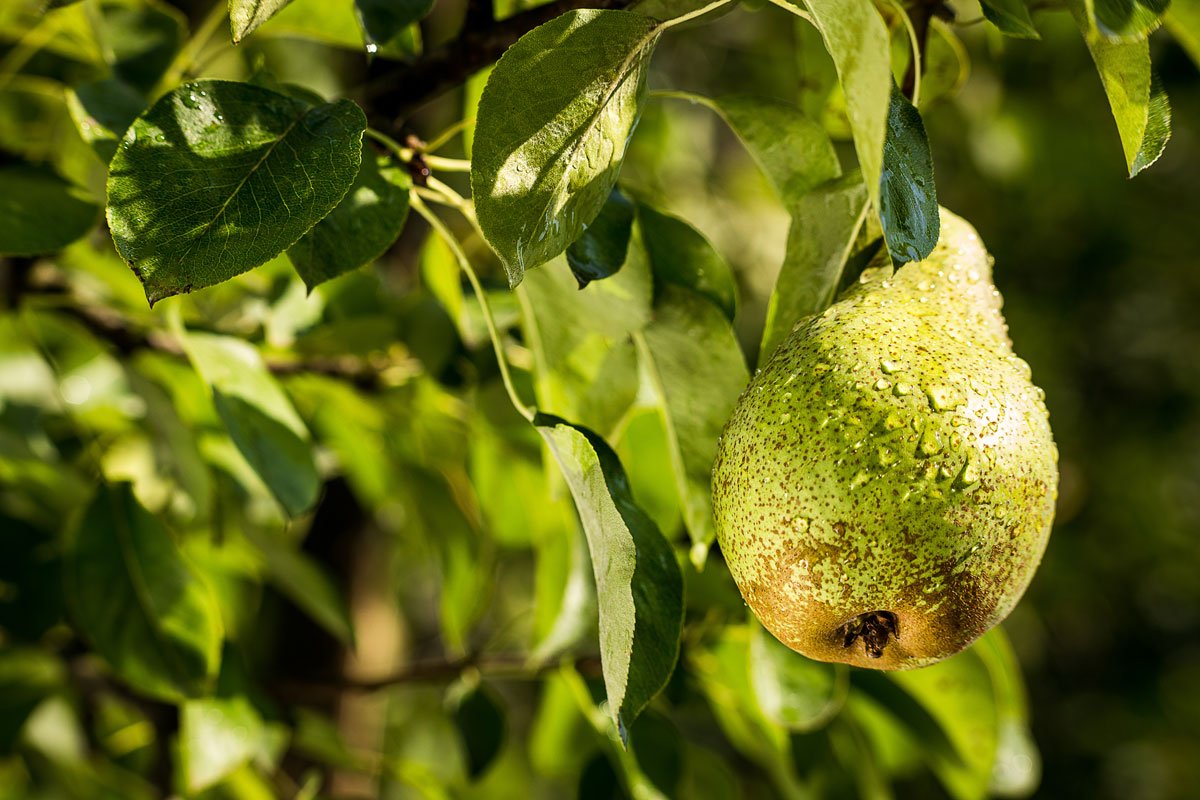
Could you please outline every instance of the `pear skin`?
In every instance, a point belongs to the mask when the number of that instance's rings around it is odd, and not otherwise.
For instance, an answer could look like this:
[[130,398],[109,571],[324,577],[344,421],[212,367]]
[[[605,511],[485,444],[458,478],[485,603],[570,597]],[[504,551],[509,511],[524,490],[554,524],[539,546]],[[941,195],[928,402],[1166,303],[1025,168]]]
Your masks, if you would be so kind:
[[959,652],[1007,616],[1029,584],[1046,547],[1057,498],[1057,455],[1042,391],[1032,383],[1029,365],[1014,354],[991,275],[991,258],[969,223],[942,209],[940,242],[927,259],[899,267],[871,268],[824,313],[802,319],[746,388],[724,430],[713,471],[713,506],[719,545],[743,596],[763,625],[788,646],[812,659],[889,670],[923,667]]

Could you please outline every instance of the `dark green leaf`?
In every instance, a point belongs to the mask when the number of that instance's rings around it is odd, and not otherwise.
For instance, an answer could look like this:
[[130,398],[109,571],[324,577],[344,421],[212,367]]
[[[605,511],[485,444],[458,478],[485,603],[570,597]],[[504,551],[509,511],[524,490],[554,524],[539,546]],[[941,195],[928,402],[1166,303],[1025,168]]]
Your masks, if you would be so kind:
[[107,78],[100,81],[75,87],[68,96],[68,106],[82,138],[92,146],[104,162],[110,162],[120,142],[126,131],[146,106],[146,98],[133,87],[117,78]]
[[263,720],[251,704],[244,697],[190,699],[181,705],[179,744],[185,783],[189,793],[198,793],[218,783],[262,751],[267,733]]
[[835,64],[846,101],[846,108],[861,169],[872,201],[879,206],[884,144],[887,133],[892,79],[888,33],[883,21],[871,0],[806,0],[805,4]]
[[103,20],[103,40],[111,55],[111,64],[114,77],[143,92],[150,92],[160,80],[187,38],[187,20],[181,12],[165,4],[138,2],[134,3],[109,0],[100,4]]
[[239,42],[291,2],[291,0],[229,0],[229,11],[232,39],[235,44]]
[[625,262],[631,236],[635,206],[614,186],[608,199],[595,219],[566,250],[566,259],[581,289],[585,288],[590,282],[608,277],[618,271]]
[[120,678],[139,693],[168,700],[178,700],[205,690],[215,677],[219,666],[222,631],[220,611],[210,589],[182,556],[166,527],[139,504],[128,483],[102,488],[85,515],[79,531],[68,552],[64,570],[67,596],[77,627]]
[[389,157],[377,157],[364,145],[362,164],[355,182],[338,206],[317,224],[287,251],[289,258],[310,290],[320,283],[367,264],[379,257],[394,243],[403,228],[409,209],[409,192],[413,184],[408,172]]
[[656,299],[654,320],[637,339],[640,359],[658,396],[666,428],[680,506],[695,550],[693,556],[699,564],[715,536],[710,496],[711,473],[718,437],[749,377],[737,337],[721,310],[702,295],[674,286],[664,286]]
[[1009,36],[1020,38],[1039,39],[1040,36],[1034,24],[1025,0],[982,0],[981,5],[984,16],[1003,33]]
[[1121,139],[1130,176],[1135,176],[1159,158],[1170,136],[1171,111],[1166,93],[1152,69],[1148,43],[1144,41],[1116,42],[1108,41],[1090,28],[1083,0],[1071,0],[1071,10],[1084,36],[1104,86]]
[[454,718],[465,746],[468,777],[475,780],[487,770],[501,750],[505,736],[505,717],[503,708],[489,690],[481,686],[466,693],[459,701],[454,712]]
[[659,23],[633,12],[610,10],[580,10],[568,12],[526,34],[504,54],[493,70],[479,104],[473,154],[471,180],[480,226],[504,263],[512,286],[522,281],[526,269],[540,265],[563,251],[599,213],[615,184],[627,142],[640,113],[649,59],[660,33]]
[[117,249],[141,279],[150,302],[226,280],[263,263],[288,248],[341,201],[359,171],[365,118],[361,110],[348,100],[316,106],[249,84],[210,80],[184,85],[163,96],[129,128],[112,161],[108,184],[108,219]]
[[1162,16],[1171,4],[1171,0],[1086,0],[1090,8],[1091,17],[1099,33],[1108,40],[1135,41],[1143,40],[1162,24]]
[[848,670],[845,666],[812,661],[791,650],[759,625],[755,624],[749,651],[751,681],[759,706],[768,718],[787,729],[800,732],[813,730],[826,724],[840,709],[848,694]]
[[708,299],[728,320],[732,320],[736,310],[736,283],[731,268],[708,240],[687,222],[643,204],[638,204],[638,225],[641,233],[640,242],[645,249],[656,283],[683,287]]
[[551,450],[569,486],[586,533],[598,591],[601,657],[610,712],[622,735],[648,702],[666,685],[678,655],[683,613],[682,578],[671,548],[650,519],[633,501],[623,468],[609,446],[598,435],[554,417],[539,414],[534,423]]
[[320,485],[312,455],[308,432],[288,398],[263,363],[261,357],[252,345],[237,339],[209,334],[188,334],[184,340],[184,346],[193,365],[211,388],[216,409],[235,445],[291,517],[304,512],[315,502]]
[[85,193],[49,170],[25,165],[0,166],[0,254],[15,255],[35,255],[57,251],[88,233],[95,226],[100,208],[88,199]]
[[898,266],[905,262],[922,260],[931,253],[939,238],[940,221],[929,141],[919,112],[893,83],[888,120],[888,131],[883,153],[883,169],[880,188],[880,214],[885,240],[894,263]]
[[293,0],[263,25],[257,34],[259,38],[274,37],[304,40],[324,45],[395,58],[409,58],[420,52],[420,40],[419,29],[415,24],[401,29],[389,40],[370,40],[362,25],[362,19],[353,0]]
[[433,7],[433,0],[354,0],[364,34],[370,51],[372,45],[376,46],[390,42],[398,36],[402,35],[407,27],[425,17]]

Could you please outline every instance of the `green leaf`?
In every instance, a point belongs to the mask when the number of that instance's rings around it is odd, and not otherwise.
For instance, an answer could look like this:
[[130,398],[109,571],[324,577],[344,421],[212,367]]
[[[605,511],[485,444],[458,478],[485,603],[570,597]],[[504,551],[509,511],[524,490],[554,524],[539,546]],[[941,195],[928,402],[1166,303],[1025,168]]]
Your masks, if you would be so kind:
[[35,708],[47,697],[61,690],[66,677],[62,662],[53,656],[38,649],[8,646],[0,650],[0,756],[6,756],[11,752],[26,721]]
[[975,650],[971,649],[929,667],[918,670],[889,673],[888,677],[918,702],[943,730],[953,750],[952,756],[940,751],[930,753],[931,766],[951,794],[961,800],[972,800],[985,797],[990,786],[997,749],[997,711],[994,691],[988,668]]
[[626,265],[611,278],[593,283],[581,292],[565,264],[557,263],[548,268],[531,272],[516,294],[521,302],[525,339],[534,355],[536,402],[541,410],[569,418],[607,435],[612,432],[638,394],[637,355],[628,340],[629,334],[644,327],[650,317],[652,283],[647,263],[639,248],[631,247]]
[[1090,29],[1083,0],[1071,0],[1071,10],[1084,36],[1104,86],[1123,146],[1130,178],[1135,176],[1159,158],[1170,136],[1171,111],[1166,93],[1152,69],[1147,41],[1111,42]]
[[625,147],[639,115],[644,96],[647,66],[661,29],[655,21],[634,12],[610,10],[580,10],[568,12],[526,34],[506,52],[493,69],[479,104],[473,151],[471,181],[480,227],[505,265],[511,285],[519,284],[528,268],[536,267],[562,252],[600,212],[616,182]]
[[124,0],[106,0],[100,4],[102,19],[102,43],[110,55],[113,76],[142,92],[150,92],[158,83],[187,39],[187,19],[180,11],[165,4]]
[[1162,17],[1172,0],[1085,0],[1090,18],[1098,32],[1106,39],[1113,41],[1143,41],[1162,24]]
[[1164,20],[1170,33],[1189,55],[1194,63],[1200,68],[1200,0],[1173,0],[1164,16]]
[[286,252],[309,290],[325,281],[372,262],[384,253],[398,238],[407,218],[412,181],[407,171],[387,156],[375,157],[364,143],[361,167],[353,185],[340,203]]
[[995,692],[995,701],[998,720],[997,749],[989,790],[991,796],[1006,797],[1025,797],[1032,794],[1037,787],[1041,776],[1041,759],[1030,730],[1026,695],[1019,664],[1002,628],[994,628],[972,647],[987,667]]
[[212,390],[216,409],[235,445],[290,516],[296,516],[308,509],[316,500],[320,482],[313,460],[308,431],[281,387],[267,370],[257,350],[250,344],[235,338],[209,334],[189,333],[184,338],[184,347],[193,365]]
[[598,593],[601,659],[610,712],[624,739],[628,727],[651,699],[665,686],[677,659],[683,618],[682,577],[671,548],[648,516],[633,501],[625,473],[614,452],[598,435],[554,417],[539,414],[534,423],[552,452],[572,493],[588,540]]
[[1040,35],[1034,24],[1025,0],[981,0],[982,11],[987,20],[1003,33],[1009,36],[1017,38],[1040,39]]
[[112,161],[108,183],[108,221],[118,250],[142,281],[150,304],[166,297],[221,282],[266,262],[293,244],[340,202],[359,173],[365,117],[357,106],[348,99],[315,106],[251,84],[208,80],[184,85],[163,96],[129,128]]
[[261,716],[244,697],[190,699],[181,705],[179,742],[185,785],[190,793],[197,793],[217,784],[254,758],[262,751],[267,732]]
[[965,47],[953,28],[942,20],[936,17],[931,20],[923,66],[920,95],[920,108],[925,109],[943,99],[954,96],[967,81],[970,69],[970,59]]
[[138,503],[128,483],[102,488],[88,510],[67,554],[64,570],[66,593],[78,629],[123,681],[138,692],[172,702],[205,691],[217,674],[223,635],[219,607],[209,588],[183,557],[167,529]]
[[541,542],[537,550],[535,609],[543,633],[538,640],[530,658],[531,662],[544,663],[583,642],[588,635],[595,635],[597,609],[596,586],[588,551],[587,538],[577,522],[568,533]]
[[905,262],[922,260],[931,253],[939,238],[940,221],[929,141],[919,112],[893,83],[888,122],[888,134],[884,144],[883,171],[881,179],[880,216],[885,239],[893,261],[897,266]]
[[248,535],[262,556],[270,581],[287,597],[340,642],[352,648],[355,643],[355,633],[349,609],[341,593],[322,565],[299,550],[269,535]]
[[290,3],[292,0],[229,0],[229,13],[232,39],[235,45]]
[[420,36],[418,27],[414,24],[404,28],[389,40],[371,40],[362,25],[362,18],[353,0],[292,0],[290,4],[265,23],[258,32],[258,37],[274,37],[305,40],[358,52],[396,58],[409,58],[420,52]]
[[47,169],[19,164],[0,166],[0,242],[0,255],[35,255],[57,251],[85,235],[95,226],[100,208],[81,190]]
[[734,331],[720,309],[705,296],[674,286],[666,286],[657,295],[654,320],[636,339],[640,360],[658,397],[666,428],[679,501],[690,537],[696,548],[693,557],[701,561],[715,536],[711,504],[711,473],[719,436],[737,400],[750,378]]
[[794,22],[796,42],[796,57],[800,90],[798,105],[805,115],[814,120],[821,119],[833,91],[837,84],[837,71],[834,64],[825,48],[819,32],[808,21],[797,18]]
[[433,7],[433,0],[355,0],[355,5],[368,47],[368,52],[374,52],[373,47],[390,42],[399,36],[403,35],[409,26],[425,17]]
[[454,718],[465,747],[467,774],[473,780],[482,775],[493,762],[503,746],[505,735],[505,711],[490,690],[480,685],[460,698],[454,710]]
[[867,189],[858,175],[854,174],[824,184],[803,196],[791,209],[792,219],[784,262],[770,300],[760,353],[760,362],[771,355],[801,318],[821,311],[831,303],[853,251],[855,240],[864,220],[868,195]]
[[814,730],[824,725],[837,714],[846,700],[849,684],[848,670],[844,665],[823,663],[808,659],[793,651],[759,625],[755,623],[749,650],[751,683],[759,706],[768,718],[791,731],[802,732]]
[[581,289],[585,288],[591,281],[603,279],[616,273],[625,262],[631,236],[635,207],[615,186],[596,218],[566,250],[566,259]]
[[105,163],[110,162],[125,132],[146,106],[146,99],[133,87],[117,78],[107,78],[100,81],[74,87],[68,95],[68,108],[82,138],[89,143]]
[[889,39],[886,27],[871,0],[805,0],[805,4],[834,62],[845,97],[847,110],[860,167],[872,201],[878,208],[880,201],[880,183],[892,85]]
[[730,266],[707,239],[684,220],[639,203],[637,212],[641,246],[645,249],[656,282],[686,288],[707,298],[729,320],[733,319],[736,309],[736,282]]

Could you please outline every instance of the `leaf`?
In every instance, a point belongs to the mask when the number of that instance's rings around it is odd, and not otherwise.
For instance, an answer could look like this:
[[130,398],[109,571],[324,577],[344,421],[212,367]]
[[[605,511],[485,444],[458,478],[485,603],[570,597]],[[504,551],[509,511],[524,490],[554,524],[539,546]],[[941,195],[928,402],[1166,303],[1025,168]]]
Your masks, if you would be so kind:
[[931,766],[951,794],[961,800],[985,797],[990,786],[997,747],[997,709],[990,674],[979,654],[972,649],[923,669],[891,673],[887,676],[918,702],[943,730],[953,750],[954,756],[935,751],[930,754]]
[[652,284],[645,258],[638,248],[630,248],[626,265],[613,277],[592,284],[581,292],[565,264],[531,272],[516,292],[521,304],[525,339],[534,355],[535,388],[538,405],[543,411],[566,417],[606,434],[611,433],[636,397],[638,388],[637,357],[628,335],[644,326],[650,317]]
[[103,80],[74,87],[68,94],[68,108],[82,138],[89,143],[106,164],[111,160],[125,132],[146,106],[146,100],[135,88],[117,78],[107,78]]
[[0,255],[35,255],[57,251],[85,235],[95,226],[100,208],[89,200],[84,192],[47,169],[17,164],[0,166],[0,242]]
[[632,230],[635,206],[615,186],[596,218],[566,250],[566,259],[581,289],[585,288],[591,281],[603,279],[616,273],[625,262]]
[[669,285],[659,292],[653,321],[637,338],[639,358],[659,399],[669,442],[679,501],[692,542],[696,547],[693,557],[700,563],[715,536],[711,504],[711,473],[719,436],[737,400],[750,378],[734,331],[720,309],[702,295]]
[[229,12],[232,40],[235,44],[239,42],[290,3],[292,0],[229,0]]
[[373,52],[372,47],[388,43],[404,33],[408,26],[424,18],[433,7],[433,0],[354,0],[356,8],[368,47],[368,52]]
[[467,774],[473,780],[482,775],[494,761],[501,750],[505,737],[505,717],[503,708],[487,688],[480,686],[465,694],[458,702],[454,710],[454,718],[465,747]]
[[99,4],[103,16],[101,44],[109,52],[113,76],[142,92],[151,92],[158,83],[187,39],[187,19],[181,12],[165,4],[122,0],[107,0]]
[[1134,177],[1160,157],[1170,136],[1171,113],[1168,98],[1151,66],[1148,43],[1144,41],[1113,43],[1090,31],[1082,0],[1072,0],[1070,8],[1085,39],[1104,86],[1121,139],[1130,177]]
[[1024,797],[1032,794],[1037,787],[1041,776],[1041,760],[1030,730],[1026,695],[1019,664],[1002,628],[994,628],[977,642],[973,648],[988,669],[994,689],[998,724],[997,751],[989,788],[990,795],[1002,797]]
[[749,650],[751,683],[759,706],[765,715],[774,722],[792,731],[802,732],[814,730],[826,724],[841,708],[847,697],[849,685],[848,669],[843,665],[822,663],[808,659],[793,651],[765,630],[761,625],[755,623]]
[[554,417],[539,414],[533,422],[552,452],[572,493],[588,540],[598,593],[601,659],[610,712],[623,738],[640,711],[665,686],[677,659],[683,618],[682,577],[671,548],[646,514],[633,501],[624,471],[614,452],[598,435]]
[[708,240],[687,222],[643,204],[638,204],[638,223],[641,233],[640,242],[646,253],[656,282],[684,287],[707,298],[728,320],[732,320],[736,309],[736,283],[731,268]]
[[1143,41],[1162,24],[1162,16],[1171,4],[1171,0],[1085,0],[1090,18],[1098,32],[1106,39],[1112,41]]
[[142,281],[151,305],[162,298],[221,282],[266,262],[290,246],[340,203],[359,171],[365,118],[355,103],[345,100],[314,106],[255,85],[207,80],[184,85],[163,96],[129,128],[112,161],[108,183],[108,220],[117,249]]
[[854,174],[828,182],[807,193],[791,209],[792,219],[784,261],[770,299],[759,357],[760,363],[770,356],[802,318],[821,311],[831,303],[853,251],[854,242],[864,221],[868,192],[860,177]]
[[931,253],[939,238],[940,222],[929,142],[919,112],[893,83],[888,120],[888,133],[884,147],[879,211],[885,239],[893,261],[897,266],[908,261],[920,261]]
[[352,649],[355,643],[355,633],[349,609],[341,593],[322,565],[301,551],[268,535],[247,535],[262,555],[271,582],[287,597],[334,637]]
[[375,157],[364,143],[361,167],[353,185],[338,205],[287,251],[289,258],[310,291],[322,282],[372,262],[386,252],[402,232],[409,209],[409,194],[412,182],[407,170],[393,162],[390,157]]
[[1173,0],[1164,16],[1166,26],[1175,39],[1189,55],[1196,65],[1200,67],[1200,0]]
[[212,390],[216,409],[235,445],[290,516],[296,516],[308,509],[316,500],[320,482],[313,460],[308,432],[285,393],[268,371],[256,349],[250,344],[234,338],[210,334],[190,333],[184,337],[183,345],[194,367]]
[[262,26],[258,33],[258,37],[276,37],[309,41],[366,54],[397,58],[410,58],[420,52],[420,34],[416,24],[402,29],[389,40],[372,40],[364,30],[358,8],[352,0],[293,0],[289,4]]
[[52,655],[31,647],[14,647],[10,645],[0,650],[0,756],[6,756],[10,754],[28,717],[44,699],[62,689],[66,677],[63,663]]
[[473,151],[471,183],[481,230],[506,267],[511,285],[519,284],[528,268],[539,266],[564,250],[599,213],[615,184],[627,142],[640,113],[649,59],[661,31],[658,22],[631,11],[572,10],[529,32],[505,52],[493,70],[479,104]]
[[103,487],[87,510],[77,536],[68,549],[64,571],[67,597],[78,629],[125,683],[145,695],[174,702],[203,691],[217,675],[223,634],[219,608],[209,588],[185,560],[165,526],[140,506],[127,483]]
[[596,586],[588,551],[587,538],[576,522],[570,531],[564,535],[542,542],[537,550],[537,567],[535,591],[535,610],[544,634],[538,640],[529,660],[534,663],[545,663],[581,643],[590,634],[594,636],[597,612]]
[[814,120],[821,119],[833,91],[837,84],[837,71],[828,53],[825,49],[820,33],[808,21],[797,18],[794,22],[796,42],[796,57],[800,90],[799,107],[806,116]]
[[966,83],[970,70],[970,59],[965,47],[954,30],[941,19],[934,17],[931,21],[923,64],[924,71],[921,82],[920,107],[926,109],[941,100],[954,96]]
[[1040,39],[1040,35],[1034,24],[1025,0],[981,0],[982,11],[987,20],[1003,33],[1009,36],[1017,38]]
[[846,106],[859,163],[872,201],[878,208],[881,199],[880,182],[882,171],[884,142],[887,134],[891,90],[893,85],[888,32],[871,0],[805,0],[805,4],[834,62],[846,100]]
[[197,793],[219,783],[262,751],[267,732],[261,716],[244,697],[190,699],[181,705],[179,742],[184,780],[189,793]]

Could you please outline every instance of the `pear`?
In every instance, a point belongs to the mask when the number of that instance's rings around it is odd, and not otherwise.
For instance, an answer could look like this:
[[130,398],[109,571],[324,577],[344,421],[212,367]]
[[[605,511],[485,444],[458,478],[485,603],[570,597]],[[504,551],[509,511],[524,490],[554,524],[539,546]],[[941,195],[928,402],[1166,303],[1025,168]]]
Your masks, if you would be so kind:
[[1057,455],[1042,391],[1032,383],[1029,365],[1014,354],[991,275],[991,258],[969,223],[942,209],[940,242],[927,259],[899,267],[871,267],[827,311],[801,320],[745,390],[724,430],[713,469],[713,506],[719,544],[742,595],[764,626],[789,647],[813,659],[891,670],[926,666],[960,651],[1007,616],[1030,582],[1049,538],[1057,494]]

